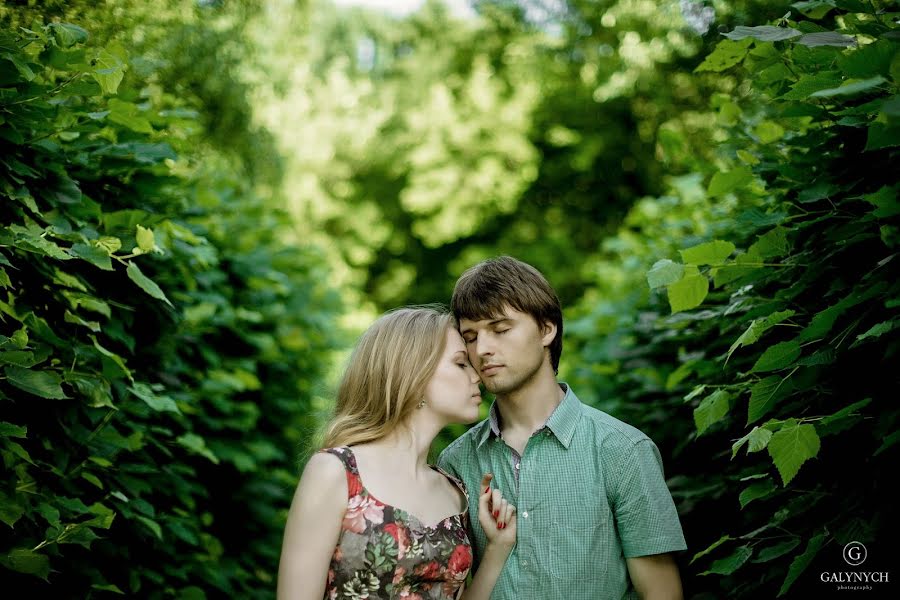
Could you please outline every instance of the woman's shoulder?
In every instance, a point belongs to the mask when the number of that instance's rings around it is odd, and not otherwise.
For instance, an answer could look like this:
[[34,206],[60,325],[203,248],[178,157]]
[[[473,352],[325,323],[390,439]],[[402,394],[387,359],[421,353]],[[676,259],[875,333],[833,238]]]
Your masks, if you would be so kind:
[[305,467],[302,477],[308,481],[326,485],[331,484],[337,487],[345,482],[345,473],[348,467],[345,454],[341,452],[342,448],[326,448],[318,451],[311,456]]

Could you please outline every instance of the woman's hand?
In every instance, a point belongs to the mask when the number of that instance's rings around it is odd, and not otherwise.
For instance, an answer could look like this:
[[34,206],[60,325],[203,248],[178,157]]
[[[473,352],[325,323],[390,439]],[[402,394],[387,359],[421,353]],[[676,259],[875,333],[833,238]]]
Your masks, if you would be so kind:
[[503,497],[500,489],[491,489],[490,483],[493,478],[492,474],[485,474],[482,480],[479,501],[479,509],[478,516],[479,522],[490,544],[512,547],[516,540],[516,508]]

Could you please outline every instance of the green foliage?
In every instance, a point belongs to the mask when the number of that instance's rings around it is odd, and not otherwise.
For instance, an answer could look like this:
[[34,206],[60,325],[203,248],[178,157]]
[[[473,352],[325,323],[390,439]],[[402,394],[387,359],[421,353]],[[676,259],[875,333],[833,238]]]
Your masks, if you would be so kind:
[[[747,598],[820,592],[812,564],[835,564],[841,546],[853,539],[872,543],[895,523],[884,480],[896,458],[900,412],[895,403],[899,280],[896,169],[900,131],[896,106],[900,82],[897,14],[880,3],[799,3],[809,19],[785,20],[765,26],[734,28],[698,66],[695,76],[733,78],[731,91],[710,98],[721,128],[715,162],[694,162],[694,182],[706,182],[692,197],[671,178],[668,192],[682,201],[674,203],[665,196],[636,203],[618,233],[605,243],[606,259],[588,264],[596,271],[595,288],[573,314],[567,379],[592,402],[650,433],[668,456],[667,472],[678,474],[669,481],[695,553],[691,566],[682,568],[696,595]],[[650,291],[634,292],[641,264]]]
[[3,198],[0,238],[0,402],[3,406],[0,447],[5,472],[0,487],[0,527],[8,528],[0,548],[4,584],[22,594],[89,598],[108,592],[148,598],[271,597],[284,517],[296,479],[296,454],[312,426],[309,415],[324,354],[334,345],[331,322],[339,303],[328,286],[318,251],[289,246],[290,220],[250,190],[242,163],[208,149],[209,133],[195,109],[206,105],[189,91],[190,78],[176,91],[160,85],[166,70],[112,40],[101,47],[77,24],[31,22],[29,28],[0,33],[0,192]]

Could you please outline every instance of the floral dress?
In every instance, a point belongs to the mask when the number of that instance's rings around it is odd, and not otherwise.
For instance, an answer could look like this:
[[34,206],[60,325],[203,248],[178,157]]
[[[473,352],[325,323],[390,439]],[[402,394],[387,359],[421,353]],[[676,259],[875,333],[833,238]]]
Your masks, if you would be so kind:
[[[432,526],[425,525],[410,513],[382,502],[370,494],[361,482],[355,456],[349,446],[322,450],[338,457],[345,466],[348,488],[348,504],[339,540],[330,563],[325,596],[327,600],[387,599],[420,600],[443,600],[455,598],[468,574],[472,563],[472,548],[468,535],[468,508]],[[446,476],[466,494],[462,483],[436,467],[432,467]]]

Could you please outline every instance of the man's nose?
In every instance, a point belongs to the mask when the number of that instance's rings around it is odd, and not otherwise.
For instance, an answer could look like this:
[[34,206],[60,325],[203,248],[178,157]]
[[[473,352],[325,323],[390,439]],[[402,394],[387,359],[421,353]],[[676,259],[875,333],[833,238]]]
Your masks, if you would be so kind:
[[490,356],[493,354],[493,350],[492,346],[488,341],[485,336],[478,336],[475,341],[475,348],[477,356],[482,357],[486,356]]

